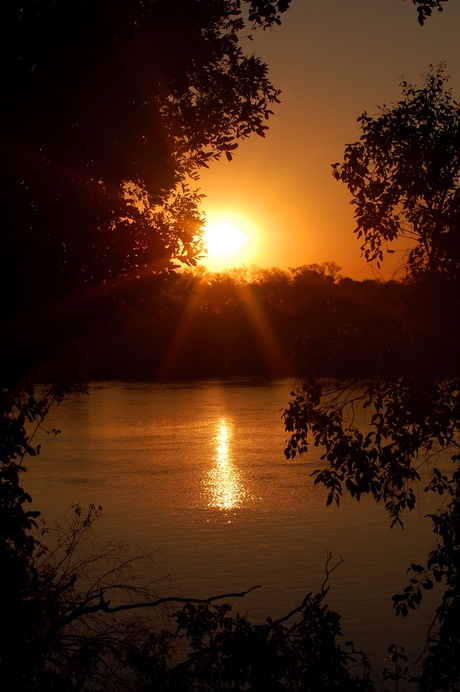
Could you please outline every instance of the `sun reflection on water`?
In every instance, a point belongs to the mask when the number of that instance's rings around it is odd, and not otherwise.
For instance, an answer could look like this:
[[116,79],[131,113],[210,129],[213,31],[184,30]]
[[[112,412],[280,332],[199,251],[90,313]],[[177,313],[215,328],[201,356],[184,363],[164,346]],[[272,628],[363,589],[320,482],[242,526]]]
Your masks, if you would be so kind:
[[205,486],[208,497],[208,506],[214,508],[225,510],[236,508],[242,506],[245,495],[242,482],[241,473],[235,466],[232,459],[231,442],[232,431],[230,426],[223,418],[219,424],[214,441],[213,466],[207,474],[205,481]]

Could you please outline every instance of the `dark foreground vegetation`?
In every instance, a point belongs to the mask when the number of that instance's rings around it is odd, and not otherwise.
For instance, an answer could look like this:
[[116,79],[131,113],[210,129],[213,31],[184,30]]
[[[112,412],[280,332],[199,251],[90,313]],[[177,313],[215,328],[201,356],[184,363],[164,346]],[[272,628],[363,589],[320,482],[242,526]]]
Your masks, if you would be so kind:
[[[440,68],[430,70],[421,89],[404,83],[402,100],[373,117],[362,114],[360,141],[347,146],[343,163],[334,165],[334,176],[348,186],[356,209],[357,233],[368,261],[381,263],[392,240],[408,238],[403,282],[355,282],[338,277],[335,265],[220,275],[175,275],[178,266],[195,267],[203,249],[199,196],[186,185],[204,166],[224,155],[230,160],[240,140],[252,134],[263,136],[279,93],[268,80],[266,66],[255,56],[244,56],[239,41],[244,9],[255,28],[279,24],[290,0],[166,0],[58,3],[46,0],[8,3],[2,18],[2,137],[4,141],[0,189],[2,209],[0,401],[0,687],[17,692],[151,690],[367,690],[396,687],[408,675],[402,650],[390,646],[392,669],[375,679],[363,654],[340,642],[340,615],[327,609],[327,579],[334,566],[328,561],[324,586],[279,620],[256,625],[232,614],[222,601],[245,594],[191,597],[184,602],[162,596],[145,572],[150,558],[109,546],[99,550],[84,541],[99,510],[76,508],[54,537],[48,533],[24,488],[27,466],[40,453],[33,436],[51,408],[71,394],[85,394],[84,378],[104,377],[151,378],[295,374],[303,377],[285,413],[288,457],[308,452],[309,444],[320,445],[325,452],[314,481],[325,485],[328,504],[347,492],[357,499],[365,493],[384,503],[394,524],[415,505],[420,463],[429,461],[427,490],[443,496],[443,507],[432,518],[436,544],[425,565],[410,565],[410,584],[394,597],[396,612],[405,617],[437,580],[445,588],[413,683],[420,691],[455,690],[460,686],[460,470],[459,280],[460,272],[460,113]],[[443,0],[415,0],[421,25]],[[370,426],[361,431],[352,413],[359,403],[370,410]],[[52,377],[57,383],[38,397],[33,382]],[[438,470],[440,454],[450,456],[451,473]]]
[[[360,116],[361,139],[346,147],[344,161],[333,166],[335,177],[348,185],[356,211],[356,232],[367,260],[382,263],[389,245],[396,238],[409,240],[404,266],[422,300],[415,303],[413,313],[405,316],[405,329],[374,345],[378,361],[370,372],[359,371],[350,381],[342,368],[343,356],[329,364],[329,373],[337,378],[331,387],[320,380],[324,358],[315,354],[306,366],[305,377],[285,413],[286,428],[291,434],[285,453],[289,459],[308,452],[309,444],[321,445],[323,466],[314,473],[315,481],[327,489],[327,503],[338,502],[345,492],[358,500],[365,493],[386,506],[392,524],[403,524],[404,512],[415,507],[422,474],[424,491],[439,494],[441,509],[431,516],[436,545],[424,565],[411,564],[409,583],[402,592],[393,596],[396,612],[404,617],[421,603],[424,591],[432,588],[435,581],[443,584],[444,591],[421,658],[421,674],[416,680],[420,690],[457,690],[460,685],[460,369],[459,290],[460,268],[460,106],[453,98],[441,66],[430,69],[421,88],[402,82],[403,99],[390,107],[383,107],[377,117]],[[358,423],[353,413],[358,405],[368,410],[367,425]]]

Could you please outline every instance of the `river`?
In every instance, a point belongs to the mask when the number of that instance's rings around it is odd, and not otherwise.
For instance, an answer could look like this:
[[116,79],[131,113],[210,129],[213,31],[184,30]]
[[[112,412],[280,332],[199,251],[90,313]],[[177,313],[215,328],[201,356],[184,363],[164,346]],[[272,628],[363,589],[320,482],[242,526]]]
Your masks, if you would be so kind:
[[390,597],[408,584],[407,568],[411,562],[422,562],[434,544],[425,496],[419,498],[426,503],[406,516],[405,529],[391,528],[385,509],[366,498],[359,503],[346,498],[339,506],[325,507],[326,491],[313,485],[310,473],[319,465],[320,449],[298,460],[287,461],[283,453],[286,437],[281,416],[293,384],[286,380],[269,383],[248,380],[231,382],[200,382],[174,385],[156,384],[99,383],[92,385],[89,396],[72,397],[50,412],[45,425],[62,431],[57,437],[40,431],[41,455],[31,461],[23,483],[50,526],[74,503],[103,505],[102,517],[93,528],[98,541],[120,540],[155,552],[155,577],[170,576],[172,593],[194,597],[243,590],[260,583],[263,587],[236,603],[234,610],[246,613],[254,621],[282,616],[299,604],[307,592],[320,590],[325,574],[326,551],[331,551],[335,561],[344,560],[331,576],[327,603],[342,614],[343,637],[368,652],[377,671],[381,671],[389,644],[402,645],[413,659],[420,652],[438,594],[428,593],[420,609],[405,620],[395,617]]

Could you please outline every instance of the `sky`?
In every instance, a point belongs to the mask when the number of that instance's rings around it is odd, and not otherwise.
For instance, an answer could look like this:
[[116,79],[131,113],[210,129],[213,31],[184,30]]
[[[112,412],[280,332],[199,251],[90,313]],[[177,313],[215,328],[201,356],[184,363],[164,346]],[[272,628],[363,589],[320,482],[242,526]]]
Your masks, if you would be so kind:
[[[435,12],[422,28],[418,23],[416,9],[410,0],[292,0],[292,6],[282,19],[282,25],[268,31],[256,30],[253,42],[245,41],[244,48],[262,58],[267,63],[272,84],[281,90],[281,104],[273,108],[275,114],[269,121],[270,128],[265,138],[254,135],[241,144],[230,163],[224,158],[202,173],[199,187],[206,196],[202,204],[210,226],[217,222],[230,223],[249,239],[234,253],[210,259],[203,264],[213,271],[242,264],[285,269],[311,263],[336,262],[342,269],[342,274],[358,280],[377,276],[361,255],[359,243],[354,232],[353,209],[347,187],[333,179],[331,164],[342,160],[345,145],[359,139],[358,117],[366,110],[370,116],[378,113],[378,106],[398,101],[401,97],[400,82],[402,77],[420,87],[429,66],[445,61],[454,97],[460,102],[460,1],[450,0],[442,13]],[[394,275],[398,254],[382,265],[381,277],[387,279]]]

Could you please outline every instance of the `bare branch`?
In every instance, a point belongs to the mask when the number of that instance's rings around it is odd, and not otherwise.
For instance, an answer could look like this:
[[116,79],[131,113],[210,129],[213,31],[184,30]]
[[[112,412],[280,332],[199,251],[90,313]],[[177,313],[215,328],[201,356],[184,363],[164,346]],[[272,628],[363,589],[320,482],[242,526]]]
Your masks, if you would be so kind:
[[77,619],[96,612],[103,612],[108,614],[112,614],[118,612],[139,609],[154,608],[167,603],[193,603],[210,604],[216,601],[231,598],[241,598],[255,589],[261,588],[261,585],[256,585],[243,592],[233,592],[214,596],[207,598],[195,598],[177,597],[173,596],[169,597],[163,597],[154,601],[147,601],[139,603],[132,603],[114,607],[110,607],[110,600],[104,601],[104,589],[100,588],[99,599],[99,603],[93,606],[78,608],[64,619],[63,624],[68,624]]

